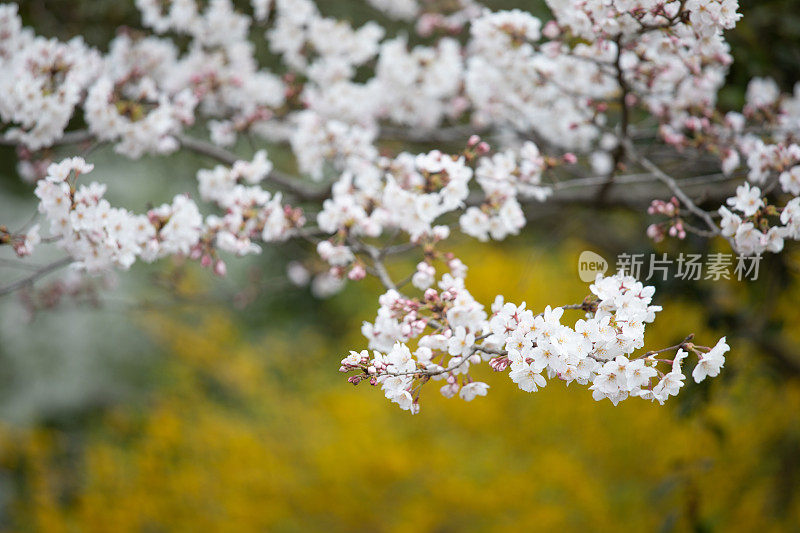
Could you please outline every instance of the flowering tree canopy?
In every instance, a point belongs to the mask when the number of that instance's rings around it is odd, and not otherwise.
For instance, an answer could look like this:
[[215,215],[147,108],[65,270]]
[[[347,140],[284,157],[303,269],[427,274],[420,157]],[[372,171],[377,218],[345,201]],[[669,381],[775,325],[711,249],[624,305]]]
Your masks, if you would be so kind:
[[[88,276],[172,256],[186,256],[224,277],[229,257],[260,253],[263,246],[294,239],[313,242],[325,268],[313,273],[297,265],[287,274],[294,279],[314,276],[314,292],[321,297],[338,291],[345,283],[375,276],[385,288],[374,320],[361,328],[370,350],[352,351],[339,364],[351,383],[368,381],[403,409],[418,412],[421,386],[440,380],[442,395],[470,400],[488,393],[489,385],[471,379],[470,367],[486,363],[529,393],[555,379],[589,386],[596,400],[636,397],[661,403],[681,390],[687,364],[696,382],[718,375],[725,361],[726,338],[700,346],[691,334],[674,346],[643,352],[645,328],[662,308],[653,304],[654,291],[625,272],[595,278],[584,300],[533,311],[499,296],[488,308],[468,292],[467,267],[447,246],[452,231],[480,241],[499,240],[521,232],[533,213],[571,203],[627,202],[641,190],[616,185],[652,183],[651,226],[640,229],[653,239],[717,238],[743,257],[782,252],[785,241],[800,239],[800,87],[787,96],[769,79],[751,80],[742,112],[720,112],[716,99],[732,60],[724,35],[740,19],[737,0],[547,0],[552,16],[547,22],[521,10],[493,12],[475,0],[367,0],[405,30],[393,34],[374,21],[358,27],[323,15],[311,0],[253,0],[246,10],[228,0],[136,0],[145,31],[122,27],[103,53],[76,37],[67,42],[41,37],[22,25],[16,4],[0,5],[0,143],[17,147],[19,174],[34,187],[39,221],[14,232],[0,225],[0,245],[10,245],[21,259],[45,244],[63,250],[63,257],[0,289],[2,295],[29,285],[53,270],[66,266]],[[102,142],[127,159],[189,151],[218,161],[217,166],[197,172],[197,188],[139,213],[109,204],[105,185],[92,180],[91,150]],[[295,172],[277,169],[263,145],[285,145],[293,155]],[[399,138],[443,147],[423,154],[390,149],[384,141]],[[385,262],[399,256],[415,258],[416,269],[403,279],[392,278]],[[721,197],[699,202],[691,189],[713,184]],[[279,66],[268,68],[256,58],[261,38]],[[702,172],[678,164],[690,153],[703,161]],[[240,138],[251,139],[252,151],[241,154]],[[56,149],[73,151],[68,159],[55,160]],[[455,154],[443,146],[461,145]]]

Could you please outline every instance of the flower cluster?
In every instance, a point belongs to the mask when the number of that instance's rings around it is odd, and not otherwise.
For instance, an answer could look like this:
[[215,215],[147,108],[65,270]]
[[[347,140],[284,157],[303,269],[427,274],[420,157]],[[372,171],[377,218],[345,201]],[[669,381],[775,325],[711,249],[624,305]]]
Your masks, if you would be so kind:
[[780,210],[774,206],[765,204],[761,190],[756,186],[751,187],[747,182],[737,188],[736,196],[728,199],[727,204],[732,208],[733,212],[723,206],[719,208],[722,235],[732,238],[737,251],[744,255],[758,255],[766,251],[776,253],[784,249],[784,238],[800,239],[800,198],[795,198]]
[[[678,345],[632,357],[633,353],[644,346],[645,327],[654,320],[660,307],[651,305],[654,290],[623,274],[607,277],[600,275],[590,287],[592,296],[576,307],[587,312],[586,318],[577,320],[572,327],[562,323],[564,308],[548,308],[536,315],[523,304],[505,303],[501,295],[495,300],[490,318],[464,287],[464,280],[445,273],[438,289],[426,289],[422,298],[407,298],[392,289],[381,297],[378,315],[374,323],[365,323],[362,330],[374,352],[371,358],[368,351],[354,352],[341,361],[341,372],[357,371],[349,380],[356,384],[364,380],[381,387],[386,397],[405,410],[419,411],[419,389],[429,380],[445,381],[440,392],[449,398],[458,394],[467,401],[486,393],[488,384],[473,381],[469,374],[470,366],[487,361],[495,371],[509,370],[509,378],[525,392],[535,392],[553,379],[589,386],[595,400],[608,399],[615,404],[629,397],[638,397],[662,403],[679,392],[685,378],[681,368],[682,361],[692,352],[699,358],[692,375],[696,382],[718,374],[725,361],[724,355],[729,349],[723,337],[714,348],[697,346],[688,338]],[[674,358],[668,360],[659,354],[675,350]],[[411,340],[416,341],[416,351],[408,347]]]
[[204,241],[206,248],[203,252],[204,257],[212,257],[216,248],[239,256],[260,252],[260,247],[251,241],[256,239],[266,242],[287,240],[291,235],[293,230],[304,225],[305,221],[302,210],[281,204],[282,198],[280,192],[273,195],[258,184],[268,176],[273,166],[262,149],[254,155],[252,162],[238,161],[230,168],[219,165],[211,170],[200,170],[197,176],[201,198],[206,201],[212,201],[225,210],[225,215],[221,217],[210,215],[206,220],[207,231]]
[[13,247],[14,251],[18,257],[25,257],[31,255],[37,245],[41,243],[41,237],[39,231],[39,224],[35,224],[23,233],[15,233],[10,231],[4,226],[0,226],[0,244],[9,244]]
[[50,145],[62,136],[67,125],[82,97],[85,90],[97,74],[101,61],[100,55],[86,46],[80,38],[73,39],[66,43],[35,36],[28,30],[22,28],[15,4],[2,4],[0,8],[0,70],[4,73],[0,78],[0,122],[15,125],[5,132],[5,137],[35,149]]
[[183,124],[193,124],[197,99],[191,89],[186,88],[173,95],[159,89],[155,80],[164,78],[169,74],[165,69],[175,61],[175,50],[173,44],[154,38],[148,38],[135,41],[127,35],[121,35],[113,41],[101,75],[88,92],[84,106],[89,129],[99,140],[110,141],[119,140],[115,150],[132,158],[140,157],[144,153],[171,153],[179,147],[175,135],[181,132]]
[[355,73],[355,68],[367,62],[377,54],[379,41],[384,35],[384,29],[373,21],[356,30],[345,22],[321,16],[316,7],[310,0],[277,0],[274,27],[267,32],[267,37],[274,52],[280,54],[287,64],[320,84],[333,82],[339,79],[351,79]]
[[310,175],[315,181],[323,180],[326,163],[331,165],[337,171],[357,169],[364,163],[369,163],[377,157],[377,151],[374,146],[376,132],[374,128],[351,124],[336,120],[325,120],[319,115],[309,110],[297,115],[295,129],[290,138],[292,148],[296,156],[300,170]]
[[439,217],[462,206],[469,192],[469,183],[473,174],[472,168],[467,165],[464,156],[458,158],[435,151],[425,154],[414,155],[402,152],[395,159],[381,161],[384,177],[377,172],[365,172],[358,175],[347,173],[334,185],[331,199],[325,200],[323,207],[317,218],[320,229],[339,238],[343,236],[378,236],[387,228],[401,229],[410,235],[412,241],[427,237],[444,240],[449,234],[449,227],[434,224]]
[[676,197],[673,196],[667,203],[661,200],[653,200],[648,210],[648,214],[653,215],[663,215],[667,217],[669,221],[650,225],[646,231],[648,236],[656,242],[662,241],[668,233],[672,237],[676,237],[680,239],[686,238],[686,229],[683,221],[681,217],[680,204]]
[[460,44],[456,40],[447,38],[440,40],[435,47],[416,46],[409,52],[405,37],[382,42],[376,70],[374,90],[378,91],[380,109],[386,110],[385,117],[398,124],[430,129],[435,127],[447,116],[455,118],[469,105],[460,94],[463,72]]
[[[712,233],[718,233],[729,239],[736,251],[744,255],[758,255],[766,252],[777,253],[783,250],[785,241],[799,239],[797,215],[800,192],[800,146],[796,142],[800,124],[800,86],[796,87],[794,95],[782,95],[773,80],[756,78],[748,86],[743,113],[729,112],[723,116],[713,115],[701,118],[693,116],[686,118],[681,131],[662,129],[666,141],[679,147],[703,148],[721,155],[720,165],[724,176],[734,176],[741,167],[746,167],[746,181],[737,187],[735,196],[728,197],[718,211],[721,218],[718,229],[712,228]],[[762,137],[750,131],[757,126],[770,134]]]
[[50,166],[46,178],[38,182],[35,192],[40,201],[39,209],[50,223],[50,231],[61,239],[58,243],[87,271],[101,271],[113,266],[129,268],[139,255],[157,256],[161,247],[156,233],[165,244],[165,251],[187,251],[199,237],[201,219],[198,210],[188,208],[182,197],[177,197],[173,206],[164,205],[158,211],[164,224],[158,232],[148,216],[133,214],[125,209],[113,208],[103,197],[107,187],[94,181],[86,185],[77,183],[79,177],[93,171],[93,166],[80,158],[72,158]]
[[[409,49],[404,36],[383,40],[386,31],[373,21],[357,29],[344,22],[322,16],[311,0],[254,1],[254,19],[271,23],[266,35],[272,52],[279,54],[298,81],[294,87],[257,63],[248,36],[253,20],[227,0],[209,2],[137,0],[144,24],[159,34],[179,33],[191,39],[184,52],[169,40],[123,33],[112,42],[105,57],[76,40],[66,44],[41,39],[22,29],[15,6],[4,6],[0,18],[6,37],[0,57],[12,74],[0,104],[1,118],[21,125],[5,134],[35,149],[56,142],[77,105],[85,108],[91,131],[103,140],[119,140],[118,150],[134,157],[146,152],[166,152],[176,149],[175,136],[201,112],[216,143],[230,145],[240,133],[255,132],[268,137],[285,138],[289,133],[272,119],[280,116],[306,130],[291,142],[305,171],[319,177],[321,160],[338,158],[350,145],[346,136],[315,155],[309,145],[347,126],[323,124],[339,121],[373,129],[377,120],[431,129],[465,114],[475,126],[512,126],[521,131],[532,130],[556,145],[589,151],[600,138],[611,104],[622,90],[626,108],[641,103],[665,122],[665,134],[674,136],[695,118],[691,110],[711,108],[730,58],[721,33],[738,21],[736,1],[691,2],[640,0],[611,5],[584,1],[551,2],[555,19],[543,27],[541,20],[522,10],[490,12],[471,0],[453,2],[449,13],[425,12],[418,21],[422,35],[431,35],[437,27],[451,33],[470,25],[467,46],[445,36],[431,46],[419,45]],[[419,15],[422,6],[412,0],[377,4],[401,19]],[[358,82],[356,70],[374,61],[374,76]],[[293,116],[304,107],[321,116],[314,120]],[[778,97],[754,99],[750,108],[762,108]],[[369,145],[375,135],[355,135]],[[45,115],[49,123],[33,127]],[[32,110],[45,108],[49,113],[32,114]]]
[[[259,252],[260,248],[250,240],[254,237],[266,242],[286,239],[293,228],[302,226],[305,222],[301,211],[281,204],[280,193],[273,196],[256,185],[246,186],[237,182],[257,183],[269,173],[271,165],[264,151],[257,153],[252,163],[240,161],[230,169],[221,166],[211,170],[202,170],[197,174],[203,200],[214,202],[227,211],[223,217],[210,215],[204,220],[197,204],[186,195],[178,195],[170,202],[149,210],[146,215],[137,215],[125,209],[113,207],[104,198],[107,186],[94,182],[80,185],[79,178],[94,170],[92,165],[77,156],[49,166],[46,178],[38,182],[35,192],[40,201],[39,209],[50,223],[50,231],[79,267],[91,272],[100,272],[112,267],[129,268],[138,257],[148,262],[171,255],[191,256],[209,267],[218,250],[241,255]],[[28,233],[27,241],[31,247],[39,240],[36,230]],[[225,267],[220,259],[214,264],[217,272],[223,275]]]
[[[480,207],[470,206],[460,218],[460,225],[463,232],[485,242],[490,237],[495,240],[501,240],[510,234],[516,234],[525,225],[525,216],[517,198],[534,198],[540,202],[545,200],[552,193],[552,189],[541,184],[542,173],[549,166],[535,144],[528,141],[517,151],[509,150],[480,159],[476,172],[477,181],[487,198]],[[475,138],[472,143],[479,142]]]

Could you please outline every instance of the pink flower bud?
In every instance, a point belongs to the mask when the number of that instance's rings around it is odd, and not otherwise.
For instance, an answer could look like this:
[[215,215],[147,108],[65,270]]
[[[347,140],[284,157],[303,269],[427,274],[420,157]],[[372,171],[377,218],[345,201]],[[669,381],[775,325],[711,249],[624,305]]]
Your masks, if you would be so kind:
[[359,264],[355,264],[352,268],[348,274],[348,278],[352,281],[358,281],[363,279],[366,275],[366,271],[364,267]]
[[549,39],[554,39],[559,36],[561,31],[558,25],[555,21],[551,20],[546,23],[542,31],[542,34]]
[[418,19],[416,27],[417,32],[420,36],[425,37],[430,36],[440,23],[441,15],[432,13],[425,13]]
[[662,227],[658,224],[651,224],[647,229],[646,233],[649,238],[656,242],[661,242],[664,237],[664,233]]
[[495,371],[498,372],[505,370],[510,364],[510,360],[504,356],[492,358],[489,362],[490,367]]
[[479,136],[474,134],[469,137],[467,144],[468,147],[472,147],[478,144],[481,140]]
[[214,266],[214,270],[215,274],[221,277],[225,276],[227,272],[227,268],[225,262],[221,260],[217,260],[217,261]]
[[201,261],[201,265],[206,268],[212,265],[212,259],[210,255],[206,254],[205,253],[202,257]]
[[563,155],[563,161],[569,164],[574,164],[577,162],[577,158],[575,154],[568,152]]
[[686,233],[682,222],[678,221],[675,225],[674,228],[676,229],[678,238],[681,239],[685,239],[686,235]]
[[470,105],[470,100],[463,96],[456,96],[451,102],[451,116],[454,118],[458,118],[462,113],[468,109]]

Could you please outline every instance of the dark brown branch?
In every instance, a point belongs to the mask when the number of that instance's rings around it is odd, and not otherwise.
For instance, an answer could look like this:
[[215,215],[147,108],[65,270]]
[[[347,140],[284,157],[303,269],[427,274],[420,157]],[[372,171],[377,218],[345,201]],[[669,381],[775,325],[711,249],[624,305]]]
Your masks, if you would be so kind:
[[620,107],[619,137],[619,141],[612,153],[612,166],[604,182],[597,195],[597,202],[601,205],[614,183],[616,174],[622,162],[625,155],[625,146],[624,141],[628,140],[629,114],[628,102],[627,102],[630,91],[630,87],[625,79],[623,70],[620,61],[623,46],[622,37],[620,34],[615,40],[617,47],[616,55],[614,64],[616,79],[620,92],[618,103]]

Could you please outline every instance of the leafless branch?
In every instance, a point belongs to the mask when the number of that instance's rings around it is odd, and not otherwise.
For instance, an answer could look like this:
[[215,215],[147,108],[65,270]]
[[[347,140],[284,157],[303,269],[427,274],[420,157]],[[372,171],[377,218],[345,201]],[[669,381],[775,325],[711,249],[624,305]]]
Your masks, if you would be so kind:
[[37,280],[49,274],[70,264],[74,261],[71,257],[66,257],[43,266],[24,278],[5,286],[0,287],[0,297],[9,294],[29,285],[31,285]]
[[[87,130],[74,130],[76,131],[65,132],[63,136],[54,142],[51,146],[59,146],[75,144],[80,144],[92,141],[95,138],[93,134]],[[9,146],[11,147],[24,146],[24,143],[2,137],[0,137],[0,146]]]
[[665,184],[689,211],[703,220],[713,235],[720,235],[721,231],[708,212],[698,207],[695,203],[683,190],[675,179],[667,174],[658,166],[636,150],[635,146],[630,141],[626,141],[628,155],[651,173],[660,181]]
[[[320,201],[330,197],[330,187],[312,186],[302,182],[297,178],[273,169],[266,180],[293,194],[299,199],[305,201]],[[242,158],[231,152],[206,141],[181,134],[178,139],[182,147],[195,153],[209,157],[226,165],[230,166]]]

